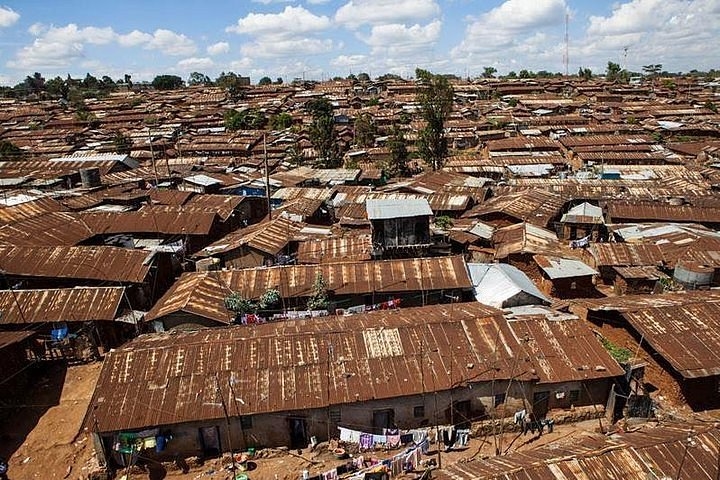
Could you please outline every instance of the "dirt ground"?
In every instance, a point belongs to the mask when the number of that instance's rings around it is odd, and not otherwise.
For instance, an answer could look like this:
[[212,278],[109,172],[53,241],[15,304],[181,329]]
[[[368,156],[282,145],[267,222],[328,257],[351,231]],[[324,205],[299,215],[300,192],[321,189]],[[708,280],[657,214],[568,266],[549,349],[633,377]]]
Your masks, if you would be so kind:
[[[100,363],[67,367],[54,366],[41,372],[27,397],[29,403],[20,408],[5,422],[0,423],[0,453],[10,460],[9,480],[40,479],[57,479],[86,480],[93,465],[93,449],[85,432],[77,435],[101,368]],[[546,433],[541,436],[506,434],[502,437],[472,438],[466,449],[440,453],[442,465],[495,455],[496,447],[504,453],[528,450],[551,443],[572,443],[585,436],[598,435],[599,423],[597,419],[573,424],[557,425],[553,433]],[[336,459],[326,448],[287,451],[270,449],[260,450],[250,464],[252,470],[245,472],[250,479],[299,480],[304,469],[312,475],[324,472],[347,461]],[[191,465],[190,470],[184,473],[172,464],[154,464],[142,469],[136,468],[128,472],[130,479],[160,480],[166,478],[174,480],[229,480],[233,477],[227,467],[231,461],[227,459],[210,459],[201,465]],[[399,450],[371,453],[374,458],[382,459],[394,456]],[[437,449],[432,445],[424,460],[437,459]],[[403,477],[414,479],[420,472]],[[614,341],[623,342],[618,336],[613,336]],[[115,477],[122,478],[123,471]]]
[[[19,408],[6,420],[0,424],[1,443],[0,454],[8,457],[10,466],[9,480],[40,479],[57,479],[86,480],[93,463],[93,449],[86,434],[78,433],[100,371],[101,363],[66,367],[52,366],[40,371],[27,396],[28,403]],[[250,465],[254,468],[246,473],[250,479],[295,480],[301,478],[302,470],[308,470],[311,475],[324,472],[347,461],[336,459],[325,447],[315,451],[305,450],[292,452],[270,449],[260,451]],[[134,469],[129,473],[129,479],[220,480],[233,478],[227,468],[230,460],[212,459],[201,465],[193,465],[186,474],[172,465],[155,464],[144,470]],[[592,435],[598,426],[597,420],[578,424],[556,426],[555,432],[538,437],[507,434],[500,441],[502,450],[516,451],[534,448],[551,442],[570,441],[585,435]],[[491,436],[484,439],[471,439],[467,449],[440,453],[443,465],[474,458],[494,455],[495,443]],[[399,450],[372,453],[373,457],[382,459],[394,456]],[[433,444],[424,460],[437,459],[437,450]],[[413,478],[417,475],[409,475],[405,478]]]
[[26,398],[27,403],[13,410],[7,419],[0,424],[2,439],[0,453],[8,459],[9,467],[8,477],[12,480],[36,479],[77,479],[86,477],[83,467],[91,460],[93,451],[85,435],[77,435],[96,383],[102,364],[98,363],[67,367],[59,365],[50,365],[38,370]]

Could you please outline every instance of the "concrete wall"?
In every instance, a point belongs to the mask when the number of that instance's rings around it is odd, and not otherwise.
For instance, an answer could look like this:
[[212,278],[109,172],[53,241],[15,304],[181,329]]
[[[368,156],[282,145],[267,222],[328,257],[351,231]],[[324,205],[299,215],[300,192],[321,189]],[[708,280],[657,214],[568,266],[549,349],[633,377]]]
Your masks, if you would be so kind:
[[[295,448],[307,446],[312,436],[322,441],[339,436],[338,426],[371,433],[381,433],[373,423],[374,413],[382,411],[391,411],[394,424],[402,430],[442,424],[465,424],[469,428],[470,424],[490,419],[508,417],[522,409],[530,409],[535,393],[547,392],[549,409],[598,404],[603,405],[606,401],[612,380],[587,381],[585,387],[579,382],[533,385],[527,382],[507,381],[484,382],[447,391],[433,392],[432,385],[428,385],[428,392],[424,394],[338,405],[334,407],[261,414],[244,417],[239,416],[234,405],[229,405],[229,429],[226,418],[159,427],[173,436],[164,452],[145,451],[143,456],[164,460],[180,457],[203,456],[200,428],[214,426],[218,428],[221,451],[226,452],[230,450],[241,451],[248,448],[287,446]],[[299,421],[302,428],[301,443],[294,443],[291,428]],[[104,434],[105,445],[108,452],[112,444],[112,434]],[[578,391],[577,401],[571,400],[569,391]],[[563,398],[557,398],[557,392],[564,392]],[[545,412],[536,412],[541,418]]]

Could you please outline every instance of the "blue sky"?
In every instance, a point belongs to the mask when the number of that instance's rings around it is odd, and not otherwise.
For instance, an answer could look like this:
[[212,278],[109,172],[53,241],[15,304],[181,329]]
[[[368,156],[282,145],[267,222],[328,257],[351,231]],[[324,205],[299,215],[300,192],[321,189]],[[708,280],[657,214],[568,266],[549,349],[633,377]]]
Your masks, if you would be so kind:
[[581,65],[602,73],[609,59],[636,71],[648,63],[662,63],[667,71],[720,68],[720,0],[623,0],[615,2],[584,0],[308,0],[205,1],[183,0],[92,2],[85,0],[22,0],[0,4],[0,83],[12,85],[38,70],[47,78],[54,76],[108,75],[116,79],[130,73],[134,80],[151,80],[156,74],[176,74],[186,79],[195,70],[214,78],[223,70],[250,76],[254,82],[266,75],[272,77],[322,79],[367,71],[372,77],[388,72],[410,77],[418,66],[436,72],[478,76],[485,66],[493,66],[501,73],[519,69],[563,71],[565,15],[570,15],[569,71],[575,73]]

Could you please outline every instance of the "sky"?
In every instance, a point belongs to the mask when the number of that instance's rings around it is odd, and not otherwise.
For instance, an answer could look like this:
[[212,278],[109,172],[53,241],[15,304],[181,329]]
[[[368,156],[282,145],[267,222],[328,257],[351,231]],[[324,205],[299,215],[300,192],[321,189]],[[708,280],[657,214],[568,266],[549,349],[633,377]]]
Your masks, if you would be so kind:
[[67,0],[20,0],[0,4],[0,85],[13,85],[38,71],[46,78],[61,76],[84,77],[86,73],[118,79],[129,73],[134,81],[151,80],[158,74],[172,74],[187,79],[195,70],[215,79],[223,70],[250,77],[255,84],[262,76],[321,80],[365,72],[373,78],[388,72],[411,78],[417,66],[437,73],[452,73],[463,77],[480,75],[488,65],[502,74],[523,69],[564,72],[566,16],[568,27],[569,73],[576,73],[580,67],[603,73],[609,60],[636,72],[648,64],[659,64],[671,72],[720,68],[720,0],[378,0],[133,0],[111,1]]

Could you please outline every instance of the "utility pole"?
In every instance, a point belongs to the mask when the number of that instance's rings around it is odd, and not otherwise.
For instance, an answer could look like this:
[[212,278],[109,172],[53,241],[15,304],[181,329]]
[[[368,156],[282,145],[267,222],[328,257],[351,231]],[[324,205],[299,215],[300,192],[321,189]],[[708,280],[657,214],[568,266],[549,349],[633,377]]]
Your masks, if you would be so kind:
[[263,137],[264,166],[265,179],[266,189],[266,198],[269,220],[272,220],[271,200],[270,195],[270,190],[269,173],[267,152],[266,143],[266,135],[264,132]]
[[565,35],[564,40],[565,44],[564,57],[563,59],[564,63],[564,73],[567,78],[569,74],[569,18],[569,14],[570,13],[566,12],[565,19]]
[[216,386],[216,391],[220,398],[221,403],[226,421],[227,434],[228,446],[230,450],[231,460],[231,464],[232,472],[236,472],[236,467],[233,447],[232,446],[231,429],[230,420],[226,404],[220,386],[219,380],[217,372],[215,376]]
[[157,167],[155,159],[153,147],[152,140],[150,133],[150,128],[148,125],[148,129],[147,132],[149,145],[150,147],[151,159],[153,167],[156,184],[156,188],[159,184],[158,174]]

